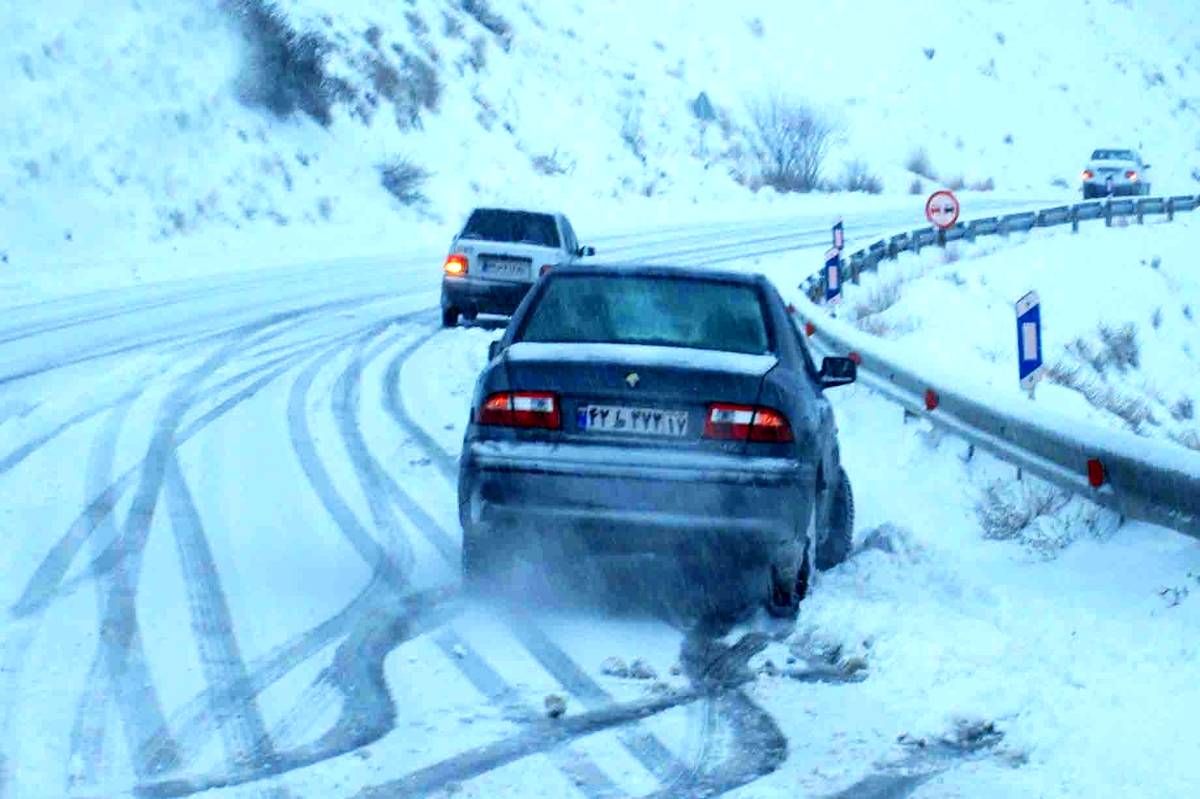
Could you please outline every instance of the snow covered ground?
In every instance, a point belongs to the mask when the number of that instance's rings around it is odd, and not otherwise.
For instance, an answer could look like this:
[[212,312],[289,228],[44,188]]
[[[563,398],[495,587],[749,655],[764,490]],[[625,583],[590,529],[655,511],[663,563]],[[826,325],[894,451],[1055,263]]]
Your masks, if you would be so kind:
[[[31,373],[0,385],[0,491],[4,496],[0,651],[0,796],[168,796],[609,795],[862,796],[1186,795],[1198,778],[1189,724],[1200,702],[1191,674],[1200,622],[1200,556],[1190,538],[1145,525],[1124,525],[1086,505],[1053,496],[981,455],[966,463],[962,444],[903,421],[900,411],[857,386],[833,394],[859,509],[857,552],[848,563],[822,576],[794,629],[756,617],[729,628],[699,626],[660,583],[620,570],[608,579],[624,603],[597,589],[564,604],[530,573],[520,606],[468,604],[458,598],[455,462],[472,383],[495,333],[479,327],[440,331],[430,289],[378,290],[388,265],[374,265],[348,284],[342,275],[301,271],[288,292],[269,274],[245,277],[234,298],[203,284],[164,309],[131,307],[103,322],[71,304],[26,338],[6,331],[5,359],[25,360]],[[641,244],[640,257],[692,249],[696,231]],[[100,326],[125,334],[95,354],[79,349]],[[645,679],[610,675],[612,657],[648,666]],[[567,702],[563,718],[547,721],[543,704],[553,694]],[[762,233],[751,229],[741,247],[754,253]],[[1025,518],[1047,500],[1055,511]]]
[[[932,16],[892,3],[777,3],[764,0],[706,7],[701,15],[691,2],[528,3],[523,0],[418,0],[401,6],[387,0],[290,0],[278,3],[288,36],[308,37],[322,53],[323,85],[341,87],[323,123],[298,108],[277,117],[263,103],[285,110],[320,80],[288,82],[274,95],[264,89],[274,38],[228,11],[242,0],[95,3],[64,0],[53,5],[6,2],[0,23],[0,92],[15,111],[0,118],[0,297],[8,304],[45,292],[65,293],[314,260],[439,250],[472,204],[497,203],[550,205],[571,213],[584,239],[643,226],[856,211],[862,201],[753,192],[735,183],[735,173],[751,180],[749,107],[780,91],[823,109],[844,134],[830,155],[825,178],[837,181],[847,160],[864,160],[895,201],[918,179],[924,191],[941,182],[993,180],[1000,195],[1068,198],[1089,150],[1110,145],[1140,147],[1154,166],[1156,191],[1195,191],[1200,103],[1199,21],[1193,4],[1161,1],[965,4]],[[380,166],[406,159],[430,174],[419,190],[427,199],[404,205],[382,188]],[[922,179],[908,169],[911,154],[923,147],[930,162]],[[718,119],[701,121],[691,105],[703,91]]]
[[854,321],[861,329],[894,341],[906,363],[939,365],[943,373],[956,371],[995,397],[1024,403],[1016,377],[1014,303],[1028,291],[1037,291],[1042,303],[1046,377],[1035,393],[1035,403],[1065,415],[1166,440],[1200,451],[1200,421],[1195,408],[1200,401],[1200,280],[1194,268],[1200,218],[1182,214],[1172,223],[1160,222],[1139,226],[1125,219],[1109,230],[1101,223],[1084,224],[1079,235],[1060,227],[929,250],[881,264],[878,273],[864,276],[860,286],[848,285],[840,317]]

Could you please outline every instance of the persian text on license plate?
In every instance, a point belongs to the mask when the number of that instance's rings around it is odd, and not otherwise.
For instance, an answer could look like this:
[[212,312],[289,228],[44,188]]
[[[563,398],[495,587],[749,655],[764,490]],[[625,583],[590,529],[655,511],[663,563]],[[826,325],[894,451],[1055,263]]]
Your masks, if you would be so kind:
[[509,278],[528,278],[530,274],[530,265],[522,261],[496,260],[486,259],[483,263],[485,273],[493,276]]
[[688,424],[688,411],[668,410],[606,405],[584,405],[577,408],[577,421],[579,429],[597,432],[617,432],[655,436],[682,437],[687,434]]

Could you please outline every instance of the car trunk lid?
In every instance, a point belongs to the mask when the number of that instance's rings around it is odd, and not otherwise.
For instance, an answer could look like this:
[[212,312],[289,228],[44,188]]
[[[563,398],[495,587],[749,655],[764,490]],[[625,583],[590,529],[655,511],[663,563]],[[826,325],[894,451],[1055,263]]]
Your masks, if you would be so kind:
[[634,344],[518,342],[507,348],[503,361],[509,388],[514,391],[545,391],[557,394],[561,403],[562,427],[555,437],[564,441],[609,443],[620,441],[636,446],[701,446],[712,449],[743,451],[745,442],[711,441],[702,436],[710,403],[717,402],[751,406],[757,404],[764,376],[779,363],[773,354],[758,355],[663,346]]

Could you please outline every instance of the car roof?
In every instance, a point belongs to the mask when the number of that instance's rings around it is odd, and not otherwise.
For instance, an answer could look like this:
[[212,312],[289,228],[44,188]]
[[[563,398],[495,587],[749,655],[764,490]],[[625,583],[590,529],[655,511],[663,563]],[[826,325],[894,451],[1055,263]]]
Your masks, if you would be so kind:
[[575,275],[600,275],[624,277],[639,277],[705,280],[744,285],[761,286],[769,283],[765,276],[758,273],[715,270],[707,268],[656,264],[622,263],[606,263],[600,264],[589,263],[559,266],[550,271],[546,277],[551,278]]
[[565,216],[560,212],[551,210],[528,208],[481,206],[472,209],[471,214],[479,211],[492,212],[526,213],[553,216]]

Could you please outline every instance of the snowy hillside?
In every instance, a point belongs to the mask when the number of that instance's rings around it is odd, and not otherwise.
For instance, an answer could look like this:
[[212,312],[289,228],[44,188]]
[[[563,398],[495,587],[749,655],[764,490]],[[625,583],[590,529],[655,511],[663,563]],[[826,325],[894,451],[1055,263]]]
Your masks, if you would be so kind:
[[[199,259],[205,271],[300,258],[442,247],[448,230],[472,204],[514,202],[558,206],[574,215],[582,234],[655,223],[816,209],[826,198],[779,198],[756,184],[747,109],[772,94],[810,102],[841,130],[823,179],[838,182],[847,160],[863,160],[886,191],[906,201],[915,166],[944,182],[993,183],[998,193],[1069,196],[1087,150],[1108,143],[1141,147],[1156,169],[1156,191],[1197,190],[1191,171],[1200,167],[1200,16],[1193,4],[1168,2],[1019,2],[961,6],[932,16],[892,3],[800,3],[750,2],[697,6],[688,2],[531,3],[524,0],[281,0],[273,8],[244,0],[58,1],[53,7],[9,2],[0,20],[0,86],[11,110],[0,121],[0,254],[11,293],[23,275],[72,264],[73,284],[109,263],[135,264],[148,279],[172,275],[174,265]],[[702,91],[711,103],[712,121],[698,118],[695,101]],[[910,163],[923,148],[929,164]]]
[[839,313],[866,331],[897,341],[911,364],[939,364],[945,373],[956,373],[1000,397],[1027,404],[1017,384],[1013,303],[1028,291],[1036,289],[1042,301],[1046,376],[1035,395],[1035,402],[1071,416],[1200,449],[1200,279],[1195,270],[1195,246],[1200,230],[1200,219],[1185,214],[1172,223],[1106,227],[1101,223],[1086,224],[1077,236],[1062,228],[953,246],[945,251],[934,248],[882,264],[878,274],[864,276],[861,286],[847,286],[845,307]]

